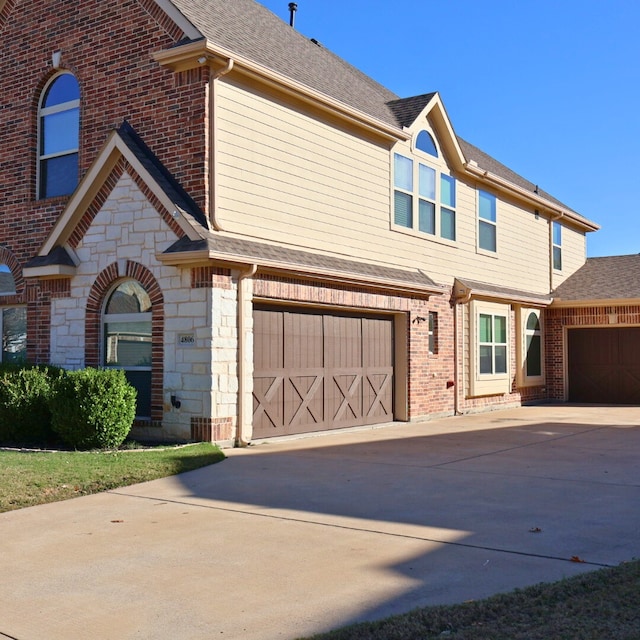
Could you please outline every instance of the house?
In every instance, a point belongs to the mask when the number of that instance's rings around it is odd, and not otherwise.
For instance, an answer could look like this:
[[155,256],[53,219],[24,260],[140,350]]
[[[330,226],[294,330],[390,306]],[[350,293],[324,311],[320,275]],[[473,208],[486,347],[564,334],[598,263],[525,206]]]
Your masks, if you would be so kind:
[[[586,235],[599,227],[456,135],[439,93],[400,98],[251,0],[79,0],[0,0],[0,185],[0,294],[3,359],[49,362],[67,367],[122,367],[139,393],[135,431],[138,437],[242,444],[258,438],[399,420],[411,421],[540,401],[571,399],[572,362],[567,363],[566,346],[576,324],[640,324],[637,297],[632,310],[622,298],[610,301],[570,283],[592,263],[586,260]],[[595,307],[582,306],[586,295]]]

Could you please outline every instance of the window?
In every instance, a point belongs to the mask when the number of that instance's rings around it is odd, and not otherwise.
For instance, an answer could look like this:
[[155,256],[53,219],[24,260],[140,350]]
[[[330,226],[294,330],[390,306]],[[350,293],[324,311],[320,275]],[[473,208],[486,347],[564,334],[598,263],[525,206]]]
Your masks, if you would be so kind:
[[478,247],[487,251],[496,252],[497,248],[497,227],[496,204],[496,197],[493,195],[484,191],[479,191],[478,198]]
[[0,333],[2,337],[2,349],[0,355],[0,361],[6,363],[22,363],[26,362],[26,339],[27,335],[26,322],[26,307],[6,307],[0,309]]
[[44,90],[39,110],[39,151],[38,174],[38,197],[45,198],[71,194],[78,184],[78,168],[80,97],[79,86],[74,76],[68,73],[63,73],[55,77]]
[[481,313],[479,316],[479,335],[478,339],[479,349],[479,374],[490,374],[507,373],[507,318],[502,315],[485,314]]
[[429,312],[428,319],[428,327],[429,349],[430,354],[436,354],[438,350],[438,316],[437,312]]
[[16,290],[15,281],[13,276],[8,265],[4,264],[0,264],[0,296],[12,295],[16,295]]
[[471,353],[470,392],[472,396],[492,395],[510,392],[511,383],[510,378],[510,330],[509,326],[511,314],[510,306],[505,304],[473,300],[470,307],[470,345]]
[[520,341],[518,357],[518,386],[528,386],[544,384],[544,372],[543,361],[544,353],[541,317],[541,312],[537,309],[519,309],[518,316],[518,321],[520,328]]
[[423,129],[418,135],[416,139],[416,149],[424,152],[437,158],[438,156],[438,152],[433,138],[429,132]]
[[151,413],[151,372],[152,350],[152,310],[149,296],[143,287],[137,281],[129,280],[119,284],[107,299],[103,316],[103,362],[106,367],[124,368],[127,379],[137,391],[137,417],[149,418]]
[[553,269],[558,271],[562,270],[562,225],[558,222],[552,222],[552,253]]
[[456,182],[454,178],[438,171],[434,168],[396,153],[394,157],[394,225],[431,235],[439,236],[448,240],[456,240]]

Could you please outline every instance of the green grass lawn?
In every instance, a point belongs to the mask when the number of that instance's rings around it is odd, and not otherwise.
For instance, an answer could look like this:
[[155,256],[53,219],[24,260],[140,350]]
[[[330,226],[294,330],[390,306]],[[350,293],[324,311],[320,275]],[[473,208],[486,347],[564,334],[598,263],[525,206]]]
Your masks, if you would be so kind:
[[158,447],[110,451],[77,452],[73,451],[18,451],[0,450],[0,512],[71,498],[146,481],[187,471],[218,462],[224,459],[224,455],[220,449],[208,442],[180,447]]
[[451,606],[429,607],[377,622],[359,624],[329,633],[313,636],[313,640],[634,640],[640,639],[640,561],[635,560],[616,567],[583,574],[551,584],[543,584],[482,600]]

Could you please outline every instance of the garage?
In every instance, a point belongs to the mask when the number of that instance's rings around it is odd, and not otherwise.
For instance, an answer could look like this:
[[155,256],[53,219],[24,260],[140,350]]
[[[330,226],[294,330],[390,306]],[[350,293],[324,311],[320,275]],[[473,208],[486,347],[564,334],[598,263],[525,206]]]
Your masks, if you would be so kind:
[[568,400],[572,402],[611,404],[640,404],[640,327],[619,327],[615,328],[584,328],[568,330],[568,379],[569,383]]
[[255,306],[254,316],[253,438],[262,438],[381,423],[393,420],[394,337],[393,317]]

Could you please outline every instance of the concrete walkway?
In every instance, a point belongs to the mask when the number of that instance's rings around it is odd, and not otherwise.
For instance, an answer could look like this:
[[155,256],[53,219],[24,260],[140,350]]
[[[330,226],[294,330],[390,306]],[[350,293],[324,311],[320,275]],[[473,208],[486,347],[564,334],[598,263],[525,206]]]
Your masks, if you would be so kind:
[[20,640],[118,639],[290,639],[427,605],[459,602],[616,564],[640,556],[640,410],[636,407],[600,407],[554,406],[534,407],[286,441],[272,441],[229,452],[227,461],[194,472],[87,497],[0,514],[0,636]]

